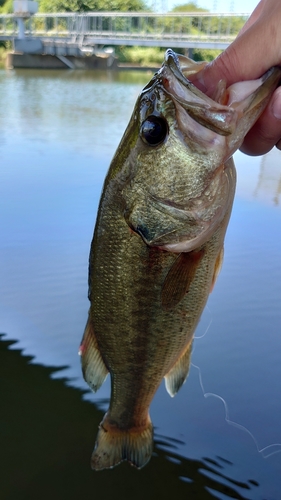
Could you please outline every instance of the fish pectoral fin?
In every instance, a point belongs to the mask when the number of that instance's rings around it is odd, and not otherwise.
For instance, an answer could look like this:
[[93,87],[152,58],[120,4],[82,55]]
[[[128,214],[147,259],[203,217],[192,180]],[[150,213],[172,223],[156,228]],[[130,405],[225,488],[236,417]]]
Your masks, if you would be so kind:
[[140,428],[136,427],[132,429],[121,429],[116,425],[112,425],[110,422],[109,414],[107,413],[100,425],[95,447],[91,459],[91,467],[95,470],[100,470],[114,467],[124,460],[126,460],[137,468],[141,468],[148,462],[151,457],[153,448],[153,427],[149,415],[147,415],[147,423]]
[[108,374],[108,370],[105,365],[99,350],[93,327],[89,317],[86,325],[82,341],[79,349],[79,353],[81,356],[82,369],[84,378],[93,391],[96,392],[100,387],[104,381]]
[[169,372],[165,376],[165,383],[166,389],[168,393],[173,398],[186,380],[189,372],[191,359],[192,345],[192,339],[183,353]]
[[210,289],[210,293],[212,292],[219,274],[221,270],[223,262],[224,252],[224,247],[222,247],[219,253],[215,262],[214,271],[214,272]]
[[162,287],[161,298],[162,308],[168,310],[174,308],[183,298],[188,291],[195,275],[198,266],[204,254],[204,250],[198,250],[200,251],[185,252],[181,253],[176,259],[167,274]]

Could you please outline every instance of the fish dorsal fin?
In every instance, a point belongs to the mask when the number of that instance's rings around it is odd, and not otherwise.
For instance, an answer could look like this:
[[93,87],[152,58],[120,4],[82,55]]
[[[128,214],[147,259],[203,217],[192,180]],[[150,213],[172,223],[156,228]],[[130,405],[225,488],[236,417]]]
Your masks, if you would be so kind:
[[170,396],[173,398],[186,380],[189,372],[191,359],[192,346],[192,342],[191,340],[187,347],[183,353],[172,368],[165,377],[165,383],[166,389]]
[[104,381],[107,376],[108,372],[100,353],[90,318],[88,318],[83,337],[82,342],[79,349],[79,353],[81,357],[83,375],[85,380],[94,392],[98,390]]
[[176,259],[170,269],[164,281],[162,288],[161,300],[163,309],[169,310],[175,307],[183,298],[188,291],[195,275],[198,266],[204,254],[204,250],[198,250],[200,251],[185,252],[180,254]]
[[210,294],[212,292],[219,274],[222,267],[224,254],[224,247],[222,247],[219,253],[215,262],[214,271],[213,277],[210,290]]

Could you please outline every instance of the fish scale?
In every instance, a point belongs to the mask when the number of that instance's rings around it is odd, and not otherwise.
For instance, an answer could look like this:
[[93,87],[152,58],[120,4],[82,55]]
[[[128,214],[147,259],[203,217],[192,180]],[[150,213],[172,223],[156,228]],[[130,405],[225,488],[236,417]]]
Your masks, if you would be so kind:
[[169,49],[162,67],[142,92],[137,102],[131,119],[111,164],[104,184],[90,253],[89,274],[89,298],[91,303],[88,319],[80,349],[83,373],[90,387],[96,392],[109,372],[111,380],[111,394],[109,408],[100,425],[91,462],[92,468],[96,470],[113,467],[124,460],[139,468],[147,463],[153,451],[153,428],[149,415],[150,404],[164,376],[168,394],[174,396],[188,376],[194,332],[219,272],[222,262],[224,238],[230,215],[235,191],[236,177],[235,168],[231,156],[243,141],[244,135],[261,113],[280,79],[281,70],[275,67],[253,84],[253,92],[249,96],[249,81],[246,97],[237,102],[224,105],[215,102],[195,88],[187,78],[202,67],[184,56],[179,57]]

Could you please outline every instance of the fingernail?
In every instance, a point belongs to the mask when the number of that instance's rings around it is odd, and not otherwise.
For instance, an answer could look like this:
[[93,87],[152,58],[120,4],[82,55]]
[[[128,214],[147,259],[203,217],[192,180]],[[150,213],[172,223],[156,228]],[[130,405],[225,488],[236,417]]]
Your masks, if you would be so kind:
[[273,98],[273,100],[271,105],[271,109],[273,114],[276,119],[281,120],[281,87],[279,87],[275,92]]

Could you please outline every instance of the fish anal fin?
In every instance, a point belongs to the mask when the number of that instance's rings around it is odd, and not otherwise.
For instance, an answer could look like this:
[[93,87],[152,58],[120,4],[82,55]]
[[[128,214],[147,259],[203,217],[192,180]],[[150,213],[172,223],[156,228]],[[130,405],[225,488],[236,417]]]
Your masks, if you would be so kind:
[[153,427],[148,414],[146,424],[140,428],[126,429],[121,429],[115,425],[110,424],[110,420],[107,413],[100,425],[95,447],[91,459],[91,467],[95,470],[100,470],[108,468],[112,468],[121,462],[127,460],[132,465],[138,468],[142,468],[150,460],[153,449]]
[[168,310],[174,308],[183,298],[188,291],[195,275],[198,266],[204,254],[204,250],[199,250],[186,253],[181,253],[175,260],[167,274],[162,287],[161,298],[162,308]]
[[96,338],[94,332],[93,326],[89,317],[86,325],[82,341],[79,349],[79,353],[81,357],[82,369],[84,378],[92,390],[95,392],[98,390],[104,381],[108,373],[108,371],[105,365],[99,350]]
[[212,292],[219,274],[221,270],[223,262],[224,252],[224,247],[222,247],[219,253],[215,262],[214,271],[214,272],[210,289],[210,293]]
[[192,345],[192,339],[183,353],[169,372],[165,376],[165,381],[166,389],[170,396],[173,398],[186,380],[189,372],[191,359]]

